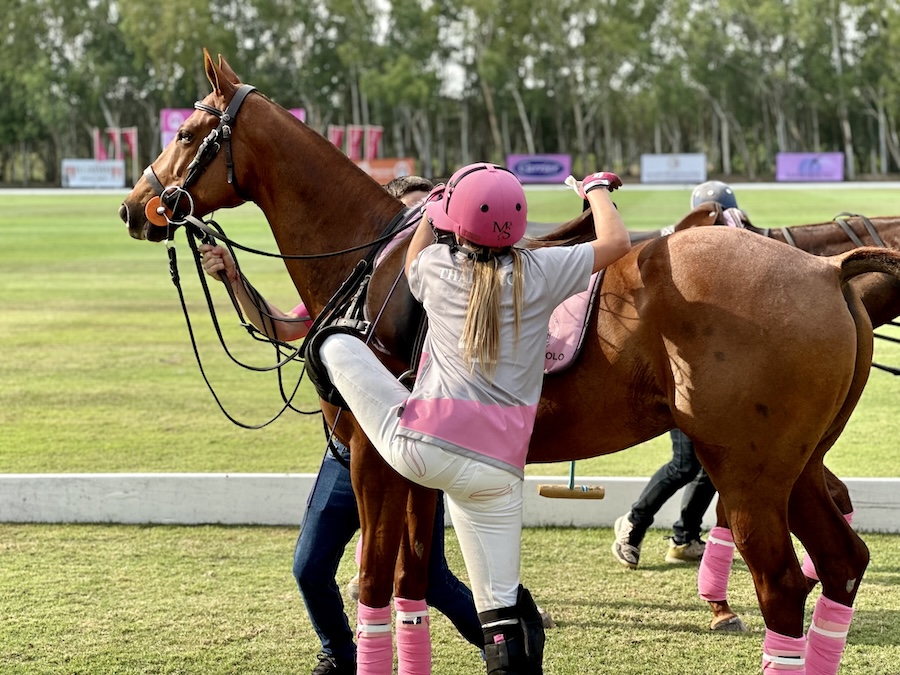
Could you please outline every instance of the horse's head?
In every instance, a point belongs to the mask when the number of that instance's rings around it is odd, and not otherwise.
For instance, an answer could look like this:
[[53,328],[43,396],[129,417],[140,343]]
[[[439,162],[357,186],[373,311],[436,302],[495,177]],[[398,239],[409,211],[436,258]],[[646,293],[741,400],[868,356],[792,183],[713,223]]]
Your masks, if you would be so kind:
[[218,64],[214,63],[208,52],[204,49],[205,70],[214,91],[195,105],[196,110],[179,128],[175,137],[145,172],[118,211],[132,238],[159,241],[171,237],[171,231],[181,223],[186,215],[201,217],[217,209],[236,206],[243,202],[238,192],[232,165],[231,130],[240,103],[251,88],[241,85],[240,80],[221,55]]

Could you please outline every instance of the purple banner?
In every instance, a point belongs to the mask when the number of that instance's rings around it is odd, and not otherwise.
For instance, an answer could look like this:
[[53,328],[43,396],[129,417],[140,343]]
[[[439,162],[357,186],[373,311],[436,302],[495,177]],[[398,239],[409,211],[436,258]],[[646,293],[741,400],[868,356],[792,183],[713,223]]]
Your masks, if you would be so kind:
[[840,152],[833,152],[829,153],[778,153],[776,160],[776,181],[783,182],[797,181],[839,182],[844,180],[844,154]]
[[525,155],[507,155],[507,168],[515,174],[521,183],[555,183],[562,184],[567,176],[571,173],[571,155],[564,154]]

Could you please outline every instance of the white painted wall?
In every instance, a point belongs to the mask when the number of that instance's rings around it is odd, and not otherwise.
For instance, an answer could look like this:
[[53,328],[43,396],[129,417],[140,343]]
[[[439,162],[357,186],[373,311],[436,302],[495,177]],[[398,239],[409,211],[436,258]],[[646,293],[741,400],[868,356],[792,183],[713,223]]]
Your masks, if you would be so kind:
[[[0,474],[0,523],[73,523],[299,525],[316,474]],[[604,500],[550,499],[538,495],[537,485],[551,483],[566,485],[568,477],[530,477],[525,480],[524,526],[610,527],[617,517],[627,512],[649,478],[580,477],[577,484],[605,486],[606,496]],[[845,478],[855,507],[854,527],[862,531],[900,532],[900,478]],[[681,495],[679,491],[657,515],[655,526],[666,529],[678,518]],[[705,526],[710,528],[714,522],[714,506],[706,513]]]

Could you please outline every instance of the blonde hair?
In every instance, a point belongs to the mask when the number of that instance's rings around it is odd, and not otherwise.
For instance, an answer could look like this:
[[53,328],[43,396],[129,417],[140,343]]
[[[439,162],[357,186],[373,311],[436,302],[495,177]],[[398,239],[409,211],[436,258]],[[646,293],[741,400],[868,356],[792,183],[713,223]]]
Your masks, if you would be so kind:
[[[493,380],[499,358],[501,347],[500,338],[501,318],[500,314],[503,283],[502,265],[497,254],[487,258],[476,256],[467,259],[472,282],[462,338],[464,346],[464,359],[468,363],[470,372],[474,372],[476,363],[480,364],[482,372],[489,380]],[[524,293],[523,266],[520,252],[510,247],[508,251],[512,257],[514,330],[515,343],[519,340],[520,314]]]

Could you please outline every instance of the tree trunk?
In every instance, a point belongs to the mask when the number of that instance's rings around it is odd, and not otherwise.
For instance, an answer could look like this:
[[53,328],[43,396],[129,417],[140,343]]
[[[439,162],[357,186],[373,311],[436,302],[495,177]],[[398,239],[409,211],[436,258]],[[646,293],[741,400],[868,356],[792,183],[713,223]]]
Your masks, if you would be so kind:
[[516,106],[523,132],[526,150],[527,154],[536,154],[535,144],[534,140],[532,127],[528,117],[524,102],[516,86],[511,85],[510,89]]

